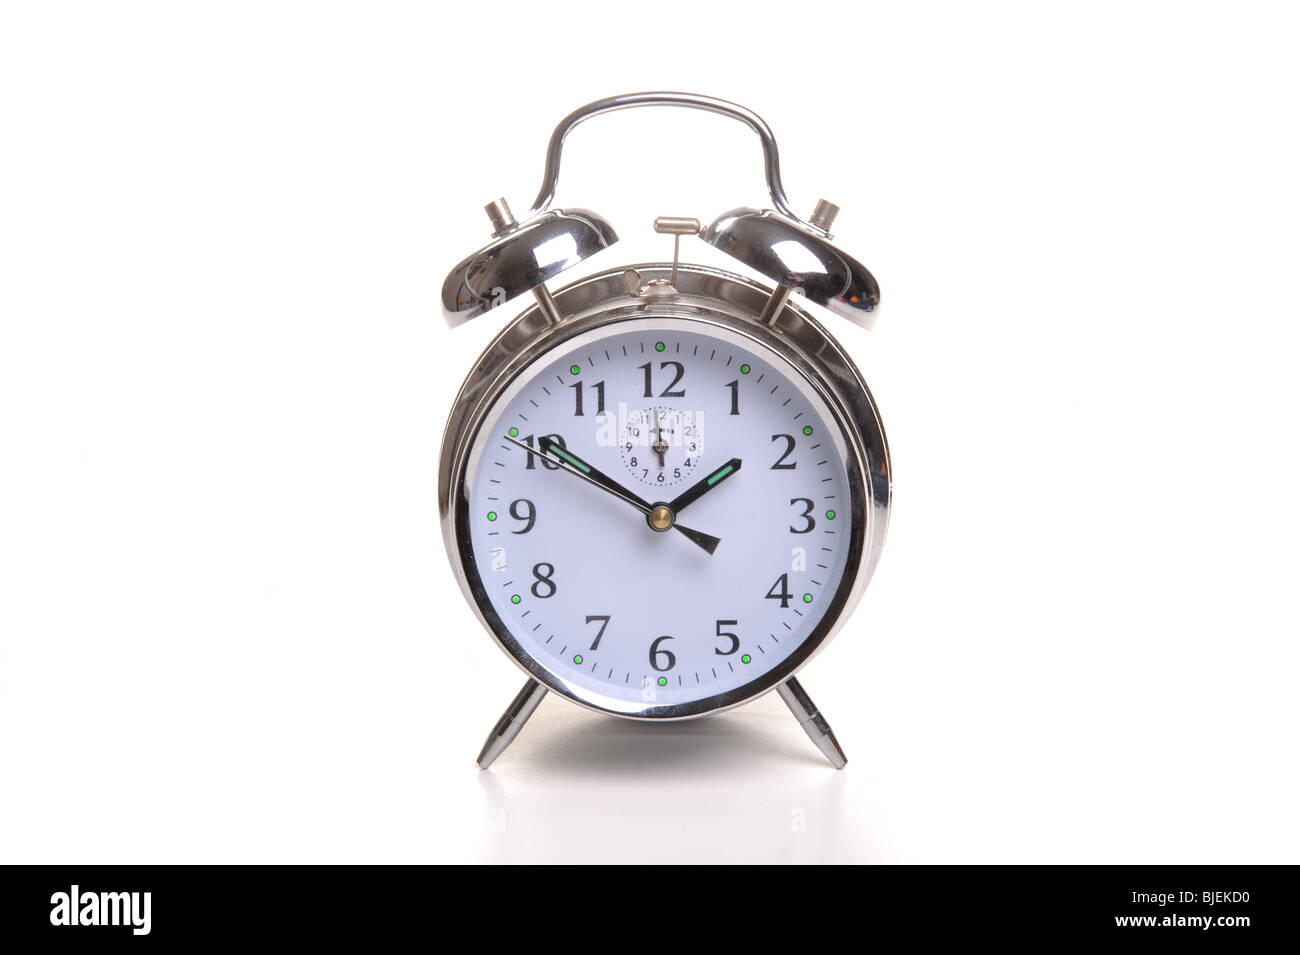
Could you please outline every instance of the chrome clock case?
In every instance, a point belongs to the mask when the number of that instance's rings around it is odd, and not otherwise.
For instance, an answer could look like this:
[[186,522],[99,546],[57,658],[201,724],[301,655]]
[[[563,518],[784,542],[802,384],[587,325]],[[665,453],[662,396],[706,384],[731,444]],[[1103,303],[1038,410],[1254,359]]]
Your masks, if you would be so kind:
[[[503,199],[486,206],[493,228],[493,242],[455,266],[443,287],[443,313],[452,326],[483,315],[520,294],[531,292],[537,302],[509,324],[483,352],[461,389],[448,420],[439,462],[438,499],[445,543],[459,585],[489,633],[529,678],[490,735],[478,762],[484,769],[506,748],[548,691],[596,711],[641,720],[691,719],[739,706],[775,688],[836,769],[847,762],[831,730],[794,675],[830,640],[858,602],[878,562],[888,526],[892,479],[885,431],[868,388],[847,354],[801,304],[806,300],[868,327],[879,299],[879,286],[866,268],[831,244],[828,230],[838,208],[823,200],[806,222],[792,214],[782,189],[775,141],[765,123],[751,111],[724,101],[685,93],[640,93],[597,101],[565,117],[551,138],[542,189],[523,222],[516,221]],[[846,442],[852,518],[848,565],[816,628],[779,666],[737,689],[683,704],[617,701],[562,678],[523,650],[493,608],[481,581],[468,530],[469,504],[465,480],[474,443],[495,401],[523,371],[564,343],[622,323],[646,319],[705,324],[736,334],[787,363],[829,407]],[[675,235],[674,261],[607,270],[551,292],[546,281],[618,240],[612,226],[595,212],[551,210],[565,135],[577,124],[602,112],[641,106],[679,106],[719,113],[744,122],[760,136],[772,210],[734,209],[703,230],[695,219],[656,219],[656,231]],[[775,282],[775,288],[727,271],[679,262],[680,238],[694,234]]]

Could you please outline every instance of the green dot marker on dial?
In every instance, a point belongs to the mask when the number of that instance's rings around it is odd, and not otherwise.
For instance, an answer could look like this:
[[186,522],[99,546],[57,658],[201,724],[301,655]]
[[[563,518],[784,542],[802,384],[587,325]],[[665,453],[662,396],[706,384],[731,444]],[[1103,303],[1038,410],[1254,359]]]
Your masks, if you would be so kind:
[[572,658],[575,665],[581,665],[583,662],[583,657],[580,655],[576,655]]
[[806,603],[811,603],[813,598],[810,593],[805,593],[803,596],[803,601]]
[[521,597],[518,595],[513,595],[511,598],[511,603],[518,605],[521,601]]
[[662,342],[657,342],[654,349],[658,352],[664,352],[666,345]]
[[572,375],[577,375],[580,373],[581,369],[579,365],[576,364],[571,366],[570,370]]
[[746,375],[750,373],[750,366],[747,364],[742,364],[740,369],[742,374]]
[[752,658],[749,654],[743,654],[741,658],[742,663],[747,664],[751,662]]
[[659,686],[666,686],[668,681],[666,677],[660,676],[657,681]]
[[829,520],[834,520],[836,516],[836,512],[833,510],[828,510],[826,513],[826,518]]
[[490,521],[494,521],[497,519],[497,515],[495,511],[489,511],[487,514],[487,519]]
[[813,428],[810,426],[804,426],[803,432],[806,436],[810,436],[813,432]]
[[509,436],[513,438],[514,437],[518,437],[519,432],[516,427],[511,427],[508,432]]

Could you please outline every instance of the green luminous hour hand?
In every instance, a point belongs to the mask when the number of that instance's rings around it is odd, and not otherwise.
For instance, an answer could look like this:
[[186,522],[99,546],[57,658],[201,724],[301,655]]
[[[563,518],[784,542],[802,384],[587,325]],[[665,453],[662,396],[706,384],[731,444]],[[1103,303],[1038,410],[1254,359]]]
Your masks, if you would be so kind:
[[671,501],[669,506],[675,514],[733,475],[741,469],[741,458],[732,458]]

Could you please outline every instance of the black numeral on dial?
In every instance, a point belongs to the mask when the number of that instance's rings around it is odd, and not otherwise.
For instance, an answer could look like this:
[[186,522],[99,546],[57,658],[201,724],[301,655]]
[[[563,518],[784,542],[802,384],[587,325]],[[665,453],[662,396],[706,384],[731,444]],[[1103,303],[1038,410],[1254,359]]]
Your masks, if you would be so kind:
[[588,624],[595,622],[600,622],[594,639],[589,649],[593,651],[597,650],[611,618],[611,615],[587,615],[584,621]]
[[541,562],[534,565],[532,571],[535,579],[530,589],[532,594],[537,598],[544,599],[554,596],[558,587],[552,578],[555,572],[555,567],[551,563]]
[[660,645],[665,641],[673,640],[673,636],[660,636],[651,643],[649,651],[649,662],[653,669],[660,672],[671,670],[676,664],[676,658],[672,651],[665,649],[660,649]]
[[[662,361],[659,369],[666,371],[672,368],[675,372],[673,379],[658,396],[663,398],[680,397],[685,397],[685,389],[674,390],[684,376],[684,367],[679,361]],[[649,398],[654,397],[652,383],[652,363],[648,362],[637,367],[644,371],[645,383],[643,397]]]
[[775,470],[796,469],[796,462],[785,463],[787,458],[794,452],[796,445],[796,440],[792,435],[784,434],[778,434],[771,437],[772,442],[784,441],[787,444],[785,450],[771,467],[771,469]]
[[790,500],[790,505],[802,505],[803,509],[802,513],[796,516],[805,520],[805,525],[801,528],[791,525],[789,529],[791,533],[798,534],[806,534],[811,532],[816,526],[816,521],[812,514],[814,506],[813,500],[805,498],[795,498]]
[[[566,444],[562,436],[556,434],[542,435],[555,445],[561,448],[565,448]],[[525,470],[535,470],[539,455],[527,454],[526,460]],[[543,457],[541,461],[543,467],[550,470],[559,470],[559,464],[553,463]],[[536,448],[535,436],[530,434],[521,439],[531,448]]]
[[[596,407],[595,414],[599,415],[605,412],[605,381],[600,381],[588,386],[596,393]],[[568,386],[575,391],[575,416],[584,416],[584,402],[583,397],[584,385],[581,381]]]
[[788,574],[782,574],[773,584],[765,596],[769,599],[779,600],[781,608],[788,608],[789,603],[793,596],[790,592],[788,586]]
[[735,653],[739,649],[740,643],[739,637],[734,633],[726,631],[722,628],[739,625],[737,620],[716,620],[716,636],[730,641],[729,648],[715,648],[716,655],[730,655]]
[[532,530],[536,522],[536,508],[533,502],[527,499],[517,499],[510,504],[509,509],[511,517],[525,524],[522,529],[511,531],[512,534],[520,535],[525,534]]

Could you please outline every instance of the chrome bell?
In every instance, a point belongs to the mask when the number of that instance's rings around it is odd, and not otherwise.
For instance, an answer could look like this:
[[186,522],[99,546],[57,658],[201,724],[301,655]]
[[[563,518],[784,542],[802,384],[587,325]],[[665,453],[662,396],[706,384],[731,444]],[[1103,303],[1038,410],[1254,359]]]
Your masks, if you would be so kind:
[[781,182],[777,145],[769,127],[756,113],[727,101],[686,93],[654,92],[622,95],[592,102],[568,115],[553,132],[548,148],[542,186],[523,222],[516,222],[502,198],[485,207],[494,227],[494,242],[457,264],[443,285],[443,312],[449,324],[458,325],[531,290],[550,321],[559,321],[559,313],[544,282],[618,241],[615,231],[603,217],[586,210],[548,210],[557,186],[564,140],[572,129],[592,116],[633,107],[666,106],[690,108],[721,114],[744,123],[759,136],[772,209],[738,208],[724,214],[701,233],[703,240],[779,284],[759,320],[773,322],[793,292],[864,327],[870,327],[880,296],[878,283],[864,265],[833,246],[828,229],[839,208],[823,199],[808,220],[800,219],[790,207]]
[[613,244],[618,238],[609,222],[594,212],[579,209],[542,211],[521,223],[515,221],[503,198],[485,206],[495,228],[495,241],[461,261],[447,276],[442,291],[442,304],[445,320],[453,327],[476,317],[526,292],[535,291],[546,309],[549,296],[542,284],[565,270]]
[[869,328],[872,324],[872,312],[881,299],[878,283],[866,267],[831,244],[828,229],[838,209],[823,199],[807,224],[776,211],[742,207],[723,214],[704,231],[702,238],[720,250],[775,281],[782,287],[797,293],[841,316]]

